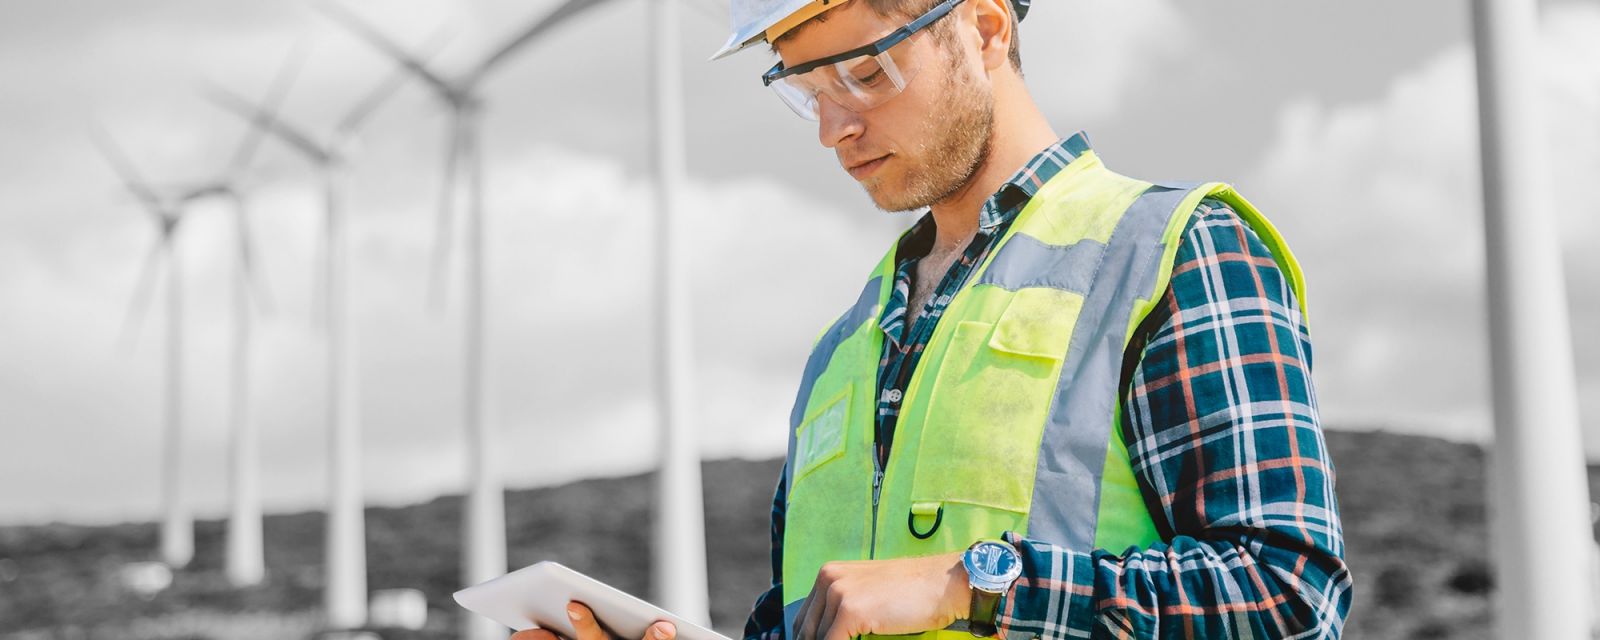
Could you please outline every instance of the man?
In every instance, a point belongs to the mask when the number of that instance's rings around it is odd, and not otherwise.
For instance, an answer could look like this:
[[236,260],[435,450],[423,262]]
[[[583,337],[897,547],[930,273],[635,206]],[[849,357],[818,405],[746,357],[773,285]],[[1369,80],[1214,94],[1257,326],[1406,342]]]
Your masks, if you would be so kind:
[[1283,240],[1258,211],[1226,184],[1153,184],[1118,175],[1104,166],[1083,133],[1058,138],[1023,83],[1017,33],[1028,0],[731,0],[736,32],[718,57],[766,40],[782,60],[762,78],[797,114],[817,121],[820,140],[882,210],[927,210],[877,264],[855,304],[816,340],[791,417],[789,452],[773,503],[773,584],[757,601],[745,629],[746,640],[847,640],[856,636],[918,634],[929,640],[995,635],[1010,640],[1092,637],[1337,638],[1352,596],[1334,493],[1334,475],[1317,419],[1301,273]]

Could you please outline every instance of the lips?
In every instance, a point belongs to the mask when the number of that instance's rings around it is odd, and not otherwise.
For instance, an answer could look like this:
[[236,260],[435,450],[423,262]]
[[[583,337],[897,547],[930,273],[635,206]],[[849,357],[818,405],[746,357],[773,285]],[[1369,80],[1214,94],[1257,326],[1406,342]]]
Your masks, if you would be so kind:
[[864,161],[851,165],[846,165],[847,172],[854,178],[861,181],[874,173],[885,164],[892,154]]

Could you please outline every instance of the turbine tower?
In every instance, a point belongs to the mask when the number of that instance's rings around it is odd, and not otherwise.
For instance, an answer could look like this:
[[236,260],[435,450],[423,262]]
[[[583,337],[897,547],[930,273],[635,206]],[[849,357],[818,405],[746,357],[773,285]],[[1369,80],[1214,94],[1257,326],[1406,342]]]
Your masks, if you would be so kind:
[[143,262],[124,325],[124,337],[136,334],[156,282],[156,270],[164,268],[163,287],[165,291],[166,317],[164,368],[164,417],[162,465],[162,518],[160,530],[160,558],[169,567],[182,568],[192,560],[194,547],[193,516],[183,493],[184,463],[182,452],[183,434],[183,370],[182,263],[173,246],[184,214],[182,204],[161,196],[141,177],[127,157],[102,129],[95,127],[91,135],[103,155],[156,226],[157,233]]
[[[477,584],[506,572],[506,554],[503,483],[494,460],[496,435],[485,419],[488,389],[484,334],[486,312],[482,150],[480,137],[483,102],[478,89],[489,73],[556,26],[607,0],[564,0],[554,10],[537,19],[495,49],[464,74],[450,79],[440,74],[351,13],[335,4],[321,5],[329,16],[393,59],[434,91],[450,112],[450,132],[445,165],[445,179],[437,228],[432,287],[437,301],[441,296],[451,243],[453,208],[461,178],[466,186],[466,282],[464,332],[463,420],[467,433],[467,493],[465,501],[462,579],[465,584]],[[506,633],[494,623],[477,616],[466,616],[463,634],[467,639],[504,638]]]
[[656,307],[662,313],[657,324],[656,391],[661,439],[652,559],[653,598],[666,609],[702,625],[710,624],[700,460],[693,397],[694,387],[690,303],[690,273],[679,200],[684,171],[683,101],[677,0],[647,0],[651,9],[650,27],[654,36],[655,147],[656,275]]
[[[157,267],[165,266],[167,333],[166,337],[162,496],[161,561],[174,568],[186,567],[194,553],[193,517],[184,497],[183,356],[182,280],[181,263],[173,245],[179,225],[193,203],[219,197],[232,206],[237,242],[233,279],[234,319],[230,405],[231,469],[231,497],[226,574],[235,586],[258,584],[264,575],[256,425],[248,413],[251,297],[256,296],[256,304],[264,308],[266,297],[256,274],[254,244],[250,234],[245,203],[237,183],[259,144],[259,136],[248,130],[222,172],[213,180],[165,194],[160,193],[135,170],[132,162],[98,125],[91,130],[92,139],[126,186],[158,225],[158,235],[144,263],[124,328],[125,336],[133,336],[147,309]],[[265,101],[273,105],[288,88],[298,51],[279,72]]]
[[[233,586],[253,586],[263,581],[265,572],[260,476],[259,426],[249,411],[253,355],[251,326],[252,294],[257,297],[256,304],[265,312],[268,304],[264,286],[259,279],[254,242],[250,231],[248,208],[243,192],[242,177],[259,147],[262,136],[254,126],[246,130],[238,147],[220,175],[211,181],[189,188],[178,197],[184,205],[207,199],[219,199],[232,209],[236,232],[236,253],[233,288],[233,339],[231,359],[230,426],[230,508],[226,539],[225,574]],[[303,60],[304,48],[297,43],[271,83],[263,102],[268,110],[275,108],[287,93]]]
[[334,629],[351,629],[365,625],[367,614],[367,580],[363,493],[361,481],[361,435],[358,348],[351,328],[349,285],[347,219],[343,206],[345,186],[343,179],[349,148],[358,130],[407,78],[397,71],[362,99],[337,123],[331,135],[321,140],[276,115],[270,105],[257,106],[218,87],[208,92],[213,103],[251,123],[255,130],[272,135],[307,160],[318,174],[323,196],[324,229],[320,249],[319,300],[326,333],[327,415],[329,430],[329,488],[327,512],[324,605],[327,626]]
[[1478,83],[1495,431],[1495,443],[1491,458],[1493,532],[1497,570],[1496,615],[1501,638],[1589,639],[1590,576],[1549,561],[1549,553],[1583,554],[1593,547],[1588,518],[1589,498],[1582,451],[1568,310],[1556,223],[1549,202],[1550,187],[1543,157],[1548,132],[1540,126],[1537,4],[1534,0],[1473,0]]

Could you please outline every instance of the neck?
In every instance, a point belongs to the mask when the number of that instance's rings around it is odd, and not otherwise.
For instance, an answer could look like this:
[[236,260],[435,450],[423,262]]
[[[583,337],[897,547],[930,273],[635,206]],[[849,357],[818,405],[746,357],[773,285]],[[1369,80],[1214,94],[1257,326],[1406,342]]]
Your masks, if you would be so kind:
[[976,174],[961,189],[945,200],[930,207],[936,223],[935,251],[959,250],[976,234],[981,207],[1006,181],[1042,150],[1058,141],[1059,137],[1028,94],[1020,79],[1010,74],[996,74],[994,123],[989,152]]

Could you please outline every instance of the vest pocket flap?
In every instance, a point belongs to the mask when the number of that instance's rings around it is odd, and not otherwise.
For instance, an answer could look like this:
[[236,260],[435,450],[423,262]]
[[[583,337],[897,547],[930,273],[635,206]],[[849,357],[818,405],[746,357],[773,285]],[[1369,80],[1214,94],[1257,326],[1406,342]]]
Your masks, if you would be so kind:
[[846,385],[836,395],[821,404],[819,408],[802,422],[796,432],[796,457],[794,478],[797,480],[816,467],[843,454],[847,435],[853,385]]
[[[923,504],[923,512],[931,505],[958,503],[1018,513],[1027,512],[1040,436],[1061,365],[1059,354],[1050,355],[1044,341],[1015,335],[1009,343],[997,324],[960,319],[951,335],[948,348],[935,366],[926,361],[921,367],[937,366],[920,426],[910,501]],[[925,534],[938,518],[936,505],[932,513],[912,514],[914,534]],[[1014,323],[1022,322],[1015,302],[1004,314]],[[1070,332],[1058,332],[1062,352]],[[1034,330],[1056,331],[1041,325]],[[1013,323],[1013,331],[1026,328]]]
[[1012,354],[1060,361],[1065,358],[1068,343],[1084,300],[1080,294],[1052,288],[1025,288],[1016,291],[996,325],[987,345],[992,349]]

